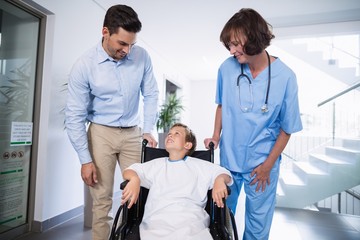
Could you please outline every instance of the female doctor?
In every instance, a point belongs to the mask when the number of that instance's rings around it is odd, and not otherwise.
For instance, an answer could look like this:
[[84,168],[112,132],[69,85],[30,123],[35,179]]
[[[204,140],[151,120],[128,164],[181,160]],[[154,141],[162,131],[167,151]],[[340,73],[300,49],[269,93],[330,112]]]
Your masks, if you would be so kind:
[[301,130],[302,126],[299,110],[297,81],[294,72],[279,59],[268,54],[266,50],[274,36],[271,31],[271,27],[258,12],[252,9],[242,9],[231,17],[225,25],[219,39],[230,52],[231,56],[222,63],[218,71],[216,98],[217,107],[215,117],[213,136],[204,140],[206,148],[211,140],[215,145],[220,147],[220,164],[231,171],[234,181],[231,187],[231,194],[226,201],[228,205],[234,213],[242,185],[246,194],[245,219],[245,227],[243,239],[268,239],[276,201],[276,189],[278,181],[281,154],[289,140],[291,134]]

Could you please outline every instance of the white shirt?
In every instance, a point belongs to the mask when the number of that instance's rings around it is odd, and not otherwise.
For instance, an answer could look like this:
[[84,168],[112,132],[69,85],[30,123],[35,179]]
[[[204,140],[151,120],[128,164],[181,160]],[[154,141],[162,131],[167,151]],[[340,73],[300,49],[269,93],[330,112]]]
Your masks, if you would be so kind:
[[188,157],[183,160],[172,161],[167,158],[161,158],[150,161],[143,164],[138,163],[128,167],[137,173],[141,182],[141,186],[145,187],[149,189],[149,193],[145,207],[143,220],[140,226],[140,235],[142,240],[158,240],[162,239],[183,240],[190,239],[195,240],[201,240],[212,239],[208,228],[209,224],[209,217],[207,213],[204,209],[207,201],[207,193],[212,187],[217,176],[224,174],[231,176],[230,172],[224,168],[210,162],[190,157]]

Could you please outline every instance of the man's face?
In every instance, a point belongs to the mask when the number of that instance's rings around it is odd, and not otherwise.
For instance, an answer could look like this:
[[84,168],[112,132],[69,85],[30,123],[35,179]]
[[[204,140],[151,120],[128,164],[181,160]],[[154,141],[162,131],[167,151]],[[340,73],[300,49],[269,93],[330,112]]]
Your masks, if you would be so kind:
[[109,31],[105,26],[102,31],[103,37],[103,41],[102,45],[104,49],[108,54],[108,55],[116,60],[120,60],[124,58],[126,55],[130,53],[131,47],[135,44],[136,38],[136,33],[130,32],[127,31],[122,28],[119,28],[117,33],[112,33],[114,34],[110,35]]

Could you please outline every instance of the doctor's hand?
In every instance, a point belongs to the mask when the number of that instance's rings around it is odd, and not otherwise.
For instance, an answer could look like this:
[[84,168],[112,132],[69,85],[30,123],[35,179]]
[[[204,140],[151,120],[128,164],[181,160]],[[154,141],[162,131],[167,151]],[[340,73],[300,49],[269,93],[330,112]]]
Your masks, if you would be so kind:
[[81,169],[81,176],[85,184],[93,188],[98,181],[97,177],[96,168],[93,162],[89,162],[91,163],[82,164]]
[[257,184],[256,191],[257,192],[261,189],[263,193],[265,191],[266,185],[269,185],[270,183],[270,175],[271,167],[267,167],[267,165],[263,163],[256,167],[251,173],[251,177],[255,176],[255,177],[250,184],[251,185]]
[[213,142],[214,144],[214,148],[215,150],[218,146],[218,140],[216,140],[213,138],[208,138],[204,139],[204,144],[206,149],[207,149],[211,148],[209,146],[210,142]]

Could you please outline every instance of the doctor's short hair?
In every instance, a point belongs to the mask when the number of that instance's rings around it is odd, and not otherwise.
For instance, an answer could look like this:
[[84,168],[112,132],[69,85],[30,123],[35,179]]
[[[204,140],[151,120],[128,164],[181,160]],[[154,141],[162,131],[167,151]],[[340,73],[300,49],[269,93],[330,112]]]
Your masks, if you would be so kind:
[[185,137],[185,141],[187,142],[191,142],[192,144],[192,148],[190,149],[189,150],[186,155],[190,156],[196,149],[197,143],[196,137],[194,133],[187,125],[180,123],[175,123],[170,129],[174,128],[175,127],[180,127],[184,128],[186,133]]
[[235,38],[239,38],[239,36],[244,36],[245,38],[243,45],[243,49],[246,54],[251,56],[256,55],[260,53],[270,45],[271,40],[275,37],[272,32],[272,26],[256,11],[250,8],[242,8],[236,13],[231,17],[225,25],[220,35],[220,40],[225,46],[229,51],[230,49],[229,44],[230,46],[231,37],[234,33]]

